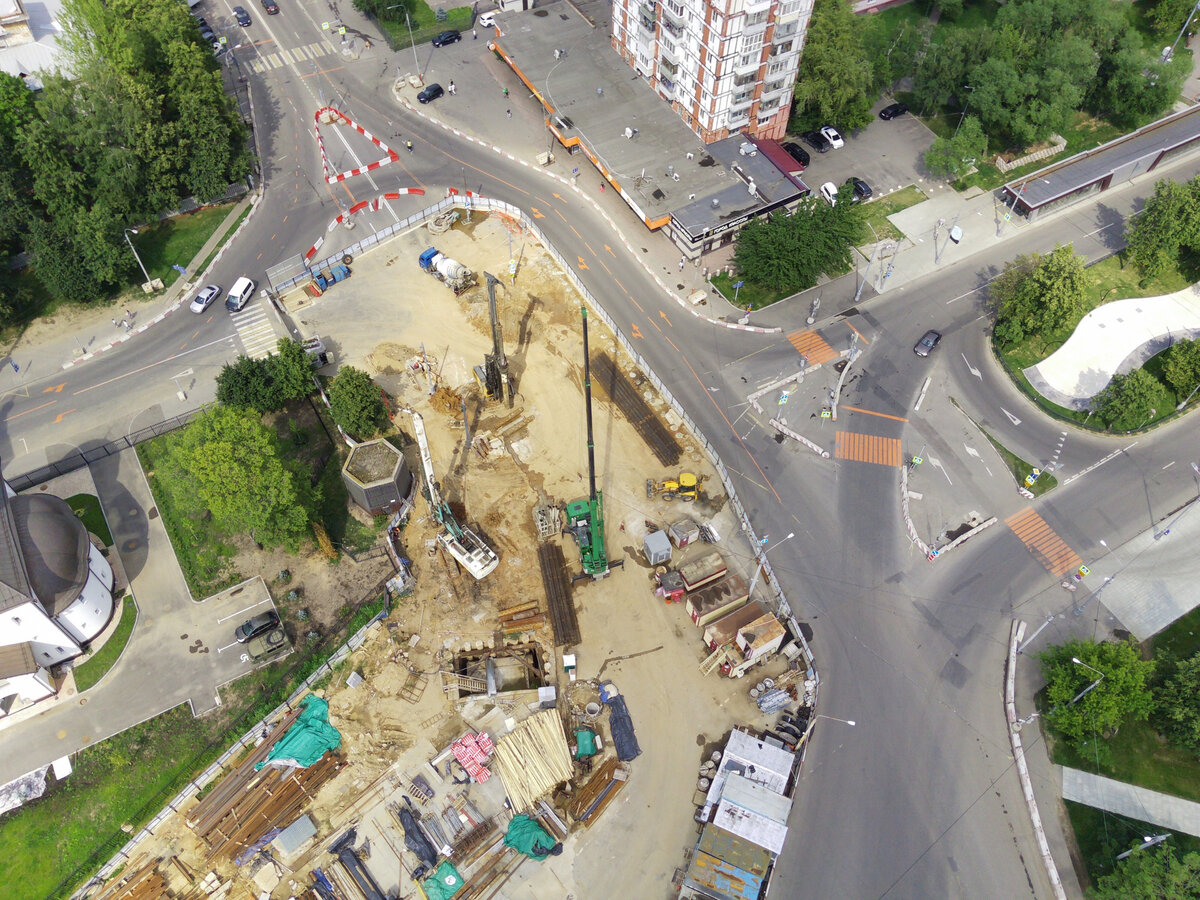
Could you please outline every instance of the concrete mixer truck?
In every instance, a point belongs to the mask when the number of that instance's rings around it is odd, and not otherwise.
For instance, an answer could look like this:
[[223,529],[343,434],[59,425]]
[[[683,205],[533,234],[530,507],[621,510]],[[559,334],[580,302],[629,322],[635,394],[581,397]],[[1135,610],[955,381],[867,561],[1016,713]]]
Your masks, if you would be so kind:
[[430,247],[419,256],[419,263],[421,268],[449,286],[457,296],[476,284],[476,278],[473,272],[463,264],[443,254],[435,248]]

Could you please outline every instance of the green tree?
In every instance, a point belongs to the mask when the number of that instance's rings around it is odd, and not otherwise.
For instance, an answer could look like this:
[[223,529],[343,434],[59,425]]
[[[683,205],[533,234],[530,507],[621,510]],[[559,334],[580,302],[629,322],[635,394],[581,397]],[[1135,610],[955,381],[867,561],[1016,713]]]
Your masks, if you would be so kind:
[[871,118],[873,67],[866,54],[860,23],[846,0],[816,0],[807,35],[794,92],[793,126],[816,127],[832,123],[845,130],[855,130],[868,124]]
[[852,248],[862,240],[864,214],[860,206],[851,202],[849,189],[844,189],[836,206],[831,207],[821,199],[810,197],[803,200],[791,214],[776,213],[767,220],[753,220],[739,234],[734,256],[736,270],[748,280],[780,292],[792,293],[815,286],[822,273],[834,274],[848,270],[852,264]]
[[1139,35],[1129,30],[1119,35],[1112,50],[1102,60],[1088,105],[1114,124],[1132,130],[1148,122],[1169,106],[1180,95],[1183,82],[1191,69],[1190,57],[1185,54],[1164,64],[1158,56],[1146,51]]
[[914,78],[914,91],[919,109],[924,113],[932,112],[953,97],[957,97],[964,92],[963,85],[971,83],[969,79],[972,65],[989,52],[992,41],[991,30],[972,31],[967,29],[954,29],[945,35],[944,40],[931,44],[919,63]]
[[312,393],[315,388],[313,377],[314,370],[312,359],[305,351],[301,343],[289,338],[283,338],[278,341],[278,352],[269,359],[273,380],[280,395],[284,401],[302,399]]
[[329,390],[331,412],[335,422],[357,440],[372,437],[387,419],[387,411],[379,388],[366,372],[347,365],[341,369],[331,384]]
[[1192,340],[1181,340],[1170,347],[1164,354],[1163,376],[1167,383],[1182,400],[1200,385],[1200,341]]
[[1145,426],[1168,402],[1161,385],[1146,369],[1138,368],[1126,374],[1115,374],[1109,384],[1098,394],[1092,398],[1092,409],[1108,427],[1117,430],[1132,430]]
[[922,19],[916,24],[906,21],[902,23],[899,32],[894,35],[886,29],[878,28],[867,30],[863,35],[864,47],[873,69],[872,93],[890,92],[899,81],[914,74],[918,59],[927,52],[934,26],[928,20]]
[[1153,720],[1156,729],[1178,747],[1200,755],[1200,652],[1182,660],[1176,660],[1171,655],[1160,654],[1156,660],[1159,676],[1156,680],[1153,689],[1155,706]]
[[[1158,35],[1174,37],[1187,21],[1194,7],[1194,0],[1158,0],[1151,11],[1149,17]],[[1193,18],[1192,31],[1196,29],[1196,23]]]
[[1124,722],[1146,720],[1155,706],[1148,684],[1154,671],[1154,661],[1142,660],[1133,641],[1113,641],[1101,642],[1073,640],[1065,644],[1052,647],[1040,655],[1043,675],[1047,683],[1045,691],[1046,719],[1064,738],[1077,748],[1107,732],[1114,732]]
[[1136,852],[1117,863],[1115,871],[1100,877],[1088,896],[1095,900],[1193,900],[1200,897],[1200,854],[1189,852],[1180,857],[1172,848],[1164,846]]
[[942,19],[948,21],[954,21],[961,17],[964,6],[964,0],[936,0],[937,7],[941,14]]
[[1147,199],[1143,210],[1134,216],[1127,230],[1127,255],[1141,273],[1141,284],[1146,285],[1154,278],[1178,264],[1181,249],[1195,245],[1200,231],[1200,178],[1184,184],[1164,179],[1156,182],[1153,196]]
[[307,478],[286,463],[276,434],[261,423],[258,414],[245,408],[218,406],[206,411],[171,440],[167,466],[178,491],[185,491],[192,509],[210,510],[215,524],[227,533],[248,532],[256,541],[269,546],[282,546],[294,552],[308,533],[312,500]]
[[271,359],[255,359],[242,355],[233,362],[225,364],[216,379],[217,387],[216,395],[219,402],[229,406],[253,409],[260,414],[280,410],[288,398],[278,383]]
[[1003,345],[1010,346],[1019,343],[1029,336],[1039,334],[1045,335],[1074,326],[1083,315],[1086,299],[1087,280],[1082,258],[1074,253],[1073,245],[1060,245],[1049,255],[1034,254],[1017,258],[990,286],[989,293],[997,318],[996,335]]
[[987,153],[987,139],[976,116],[965,116],[954,138],[935,138],[929,150],[925,152],[924,161],[926,166],[933,174],[957,178],[963,176],[974,165],[984,160]]

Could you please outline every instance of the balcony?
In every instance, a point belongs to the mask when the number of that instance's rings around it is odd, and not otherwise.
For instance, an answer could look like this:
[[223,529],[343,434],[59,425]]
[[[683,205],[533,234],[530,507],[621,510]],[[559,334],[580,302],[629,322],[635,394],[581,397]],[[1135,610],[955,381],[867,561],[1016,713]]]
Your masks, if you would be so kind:
[[678,73],[678,64],[669,60],[661,56],[658,65],[658,70],[665,73],[669,76],[676,76]]
[[685,28],[680,24],[671,20],[668,16],[663,16],[662,23],[664,30],[676,38],[681,40],[685,33]]

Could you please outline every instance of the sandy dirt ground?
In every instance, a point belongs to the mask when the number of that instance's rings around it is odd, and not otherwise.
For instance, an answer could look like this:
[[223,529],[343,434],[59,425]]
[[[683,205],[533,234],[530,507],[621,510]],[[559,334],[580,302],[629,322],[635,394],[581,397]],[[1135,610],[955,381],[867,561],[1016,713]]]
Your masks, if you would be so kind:
[[[506,718],[520,719],[529,713],[528,695],[450,703],[438,674],[459,650],[498,647],[497,610],[529,600],[544,602],[532,508],[548,499],[559,504],[587,495],[587,468],[579,300],[541,249],[501,219],[478,220],[434,237],[421,228],[355,260],[352,277],[315,301],[295,294],[286,303],[307,337],[319,332],[340,363],[365,368],[403,408],[423,415],[437,476],[448,501],[499,552],[500,567],[480,583],[425,548],[438,529],[422,499],[402,535],[418,585],[324,688],[350,766],[323,787],[311,810],[322,844],[352,822],[370,843],[370,867],[386,891],[413,892],[406,871],[415,863],[386,807],[399,800],[400,779],[425,773],[424,763],[472,726],[503,735]],[[645,498],[645,479],[668,477],[632,428],[600,394],[594,400],[598,482],[604,493],[610,559],[625,561],[602,581],[579,580],[572,589],[582,632],[576,685],[568,682],[548,627],[512,639],[540,644],[547,682],[558,685],[561,709],[595,699],[599,680],[611,681],[625,695],[642,750],[624,789],[591,828],[571,834],[561,856],[523,864],[495,897],[511,900],[674,896],[671,878],[696,836],[693,800],[700,764],[735,724],[767,725],[747,694],[755,681],[784,667],[773,661],[741,680],[698,674],[705,650],[682,604],[666,604],[653,594],[652,570],[639,553],[648,520],[663,526],[685,515],[714,523],[724,538],[718,546],[731,570],[749,580],[753,558],[721,496],[684,506]],[[482,283],[459,297],[417,267],[417,256],[430,243],[477,271],[507,272],[509,238],[522,263],[515,283],[498,292],[498,307],[516,392],[514,407],[484,401],[470,371],[491,348],[486,289]],[[196,870],[244,879],[231,865],[198,862],[194,838],[171,828],[157,852],[178,852]],[[465,443],[463,401],[472,438],[521,417],[500,450],[483,459]],[[270,895],[288,897],[306,884],[300,873],[330,858],[315,851],[296,861]],[[487,815],[499,812],[504,794],[495,780],[468,789],[473,802]],[[608,351],[629,375],[634,371],[599,321],[591,319],[591,352]],[[682,465],[711,477],[711,468],[684,435]],[[579,572],[579,553],[570,539],[558,537],[571,570]],[[703,543],[676,554],[676,564],[714,549]],[[460,787],[437,783],[436,808]],[[436,394],[419,366],[423,347],[435,380]],[[264,567],[295,568],[287,559],[263,559]],[[394,421],[411,435],[411,418],[402,410]],[[352,670],[365,678],[356,688],[346,684]],[[420,467],[410,447],[409,465]]]

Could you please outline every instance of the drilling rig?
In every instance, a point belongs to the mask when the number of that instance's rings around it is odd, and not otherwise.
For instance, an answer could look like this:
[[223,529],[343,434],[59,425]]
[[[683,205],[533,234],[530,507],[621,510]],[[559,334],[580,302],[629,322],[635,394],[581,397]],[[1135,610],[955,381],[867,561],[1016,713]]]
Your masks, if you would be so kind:
[[484,390],[489,400],[505,399],[509,408],[513,407],[513,390],[509,378],[507,358],[504,351],[502,329],[499,321],[496,303],[495,290],[498,285],[503,286],[501,281],[485,271],[488,289],[489,310],[493,341],[492,353],[485,355],[485,362],[483,366],[474,366],[473,370],[477,381]]
[[442,498],[434,473],[431,455],[421,416],[414,411],[409,411],[412,419],[429,493],[430,507],[434,517],[444,527],[436,539],[446,551],[476,579],[482,579],[496,569],[499,557],[474,532],[458,523],[447,502]]
[[581,306],[583,329],[584,371],[584,387],[587,433],[587,445],[589,476],[589,496],[566,504],[567,529],[579,544],[583,572],[595,579],[603,578],[610,571],[605,546],[602,492],[596,490],[590,375],[590,360],[588,347],[587,306]]

